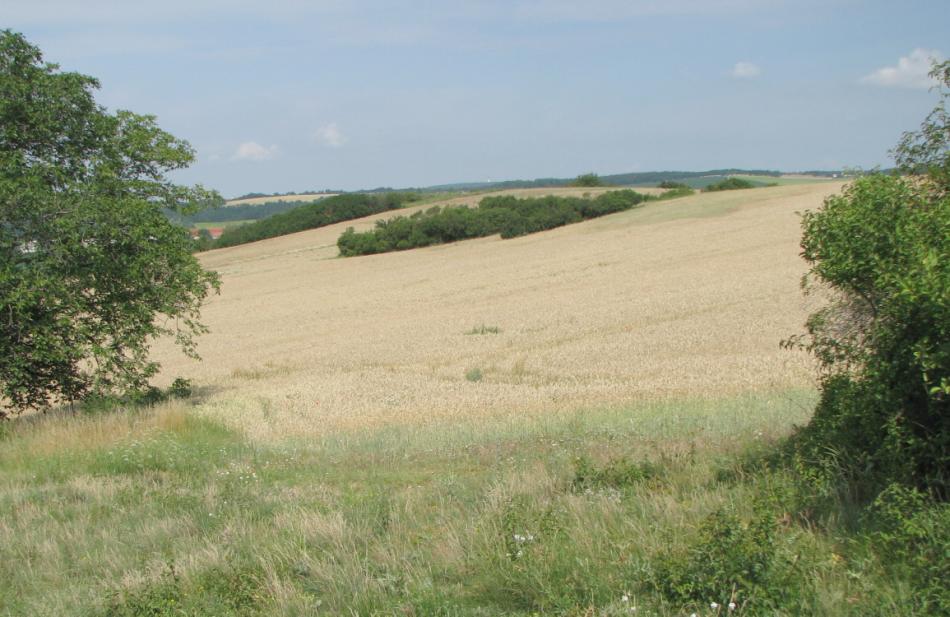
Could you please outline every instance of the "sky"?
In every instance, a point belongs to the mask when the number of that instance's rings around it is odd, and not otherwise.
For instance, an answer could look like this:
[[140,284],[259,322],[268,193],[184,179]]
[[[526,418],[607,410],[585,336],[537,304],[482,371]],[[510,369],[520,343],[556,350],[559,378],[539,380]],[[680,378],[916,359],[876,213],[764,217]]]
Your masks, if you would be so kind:
[[0,27],[20,32],[43,51],[46,60],[101,80],[97,100],[106,107],[156,115],[162,128],[190,142],[198,152],[195,165],[174,175],[176,181],[215,188],[227,197],[256,192],[425,186],[444,183],[669,170],[698,170],[735,167],[791,171],[891,165],[888,153],[904,131],[915,129],[939,99],[926,75],[931,60],[950,56],[950,3],[945,0],[864,1],[858,0],[352,0],[208,0],[123,1],[101,0],[0,0]]

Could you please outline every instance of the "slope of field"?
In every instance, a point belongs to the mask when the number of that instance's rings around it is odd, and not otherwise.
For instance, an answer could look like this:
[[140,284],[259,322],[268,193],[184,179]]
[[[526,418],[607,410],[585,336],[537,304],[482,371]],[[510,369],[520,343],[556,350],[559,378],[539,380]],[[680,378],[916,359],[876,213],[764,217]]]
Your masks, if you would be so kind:
[[285,202],[314,201],[320,199],[337,195],[337,193],[309,193],[307,194],[283,195],[256,197],[250,198],[228,200],[225,204],[226,206],[243,205],[256,205],[271,202]]
[[[387,255],[337,259],[335,240],[345,227],[368,228],[378,216],[207,254],[202,261],[223,275],[222,295],[208,302],[203,318],[213,331],[200,342],[201,364],[185,360],[163,345],[155,351],[167,377],[190,376],[201,388],[201,411],[261,438],[317,435],[344,429],[544,413],[581,408],[624,406],[639,400],[689,396],[720,396],[809,385],[811,370],[804,357],[779,349],[780,339],[801,331],[807,310],[798,285],[804,266],[798,255],[799,211],[816,207],[840,182],[697,195],[517,239],[490,238]],[[590,189],[563,189],[545,192],[598,192]],[[498,333],[466,334],[483,326]],[[454,200],[466,204],[478,197]]]

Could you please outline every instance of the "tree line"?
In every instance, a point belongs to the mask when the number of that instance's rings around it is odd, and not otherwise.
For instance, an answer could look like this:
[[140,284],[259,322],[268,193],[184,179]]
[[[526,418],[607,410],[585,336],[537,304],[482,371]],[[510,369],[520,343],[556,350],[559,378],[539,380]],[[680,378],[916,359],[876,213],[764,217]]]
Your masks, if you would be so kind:
[[618,190],[604,193],[594,198],[564,197],[549,196],[534,198],[518,198],[511,196],[492,196],[483,198],[476,208],[460,207],[434,207],[409,216],[377,221],[374,229],[359,233],[350,227],[337,239],[341,256],[355,256],[409,249],[498,234],[503,238],[510,238],[545,230],[632,208],[648,200],[649,196],[630,190]]
[[229,228],[215,241],[206,244],[206,248],[219,248],[233,246],[325,226],[342,221],[359,218],[403,207],[406,204],[419,199],[419,194],[407,192],[375,193],[349,193],[326,198],[244,225]]

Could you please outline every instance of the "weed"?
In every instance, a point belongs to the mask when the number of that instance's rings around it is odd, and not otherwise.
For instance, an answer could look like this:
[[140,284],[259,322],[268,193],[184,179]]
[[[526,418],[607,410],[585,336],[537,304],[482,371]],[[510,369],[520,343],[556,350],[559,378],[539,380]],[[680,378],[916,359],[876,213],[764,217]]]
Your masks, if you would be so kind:
[[483,373],[481,369],[476,367],[471,369],[467,371],[465,375],[465,379],[470,382],[480,382],[483,378]]
[[487,326],[483,324],[481,326],[477,326],[464,333],[467,335],[478,335],[493,334],[497,334],[501,332],[500,328],[496,326]]
[[638,461],[632,462],[622,458],[613,460],[601,467],[597,467],[587,458],[582,456],[575,460],[574,476],[571,483],[571,489],[575,492],[584,492],[588,493],[600,489],[623,489],[656,479],[660,476],[661,470],[657,465],[649,461]]

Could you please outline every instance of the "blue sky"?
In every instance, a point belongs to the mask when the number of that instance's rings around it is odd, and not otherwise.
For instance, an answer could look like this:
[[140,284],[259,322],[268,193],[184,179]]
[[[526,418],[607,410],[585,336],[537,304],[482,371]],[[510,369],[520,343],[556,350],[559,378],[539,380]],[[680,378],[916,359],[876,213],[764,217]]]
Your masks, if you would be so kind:
[[158,115],[161,127],[191,142],[198,152],[198,163],[175,177],[182,182],[199,182],[232,196],[251,191],[422,186],[441,183],[669,169],[688,170],[735,167],[793,170],[890,165],[887,153],[904,130],[914,129],[938,100],[925,77],[928,58],[950,55],[950,3],[946,1],[772,0],[465,0],[451,1],[321,0],[116,2],[105,0],[4,0],[0,25],[19,31],[65,69],[93,75],[103,83],[98,99],[105,106]]

